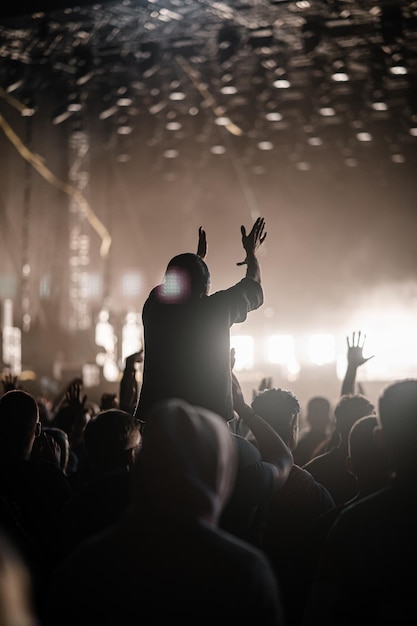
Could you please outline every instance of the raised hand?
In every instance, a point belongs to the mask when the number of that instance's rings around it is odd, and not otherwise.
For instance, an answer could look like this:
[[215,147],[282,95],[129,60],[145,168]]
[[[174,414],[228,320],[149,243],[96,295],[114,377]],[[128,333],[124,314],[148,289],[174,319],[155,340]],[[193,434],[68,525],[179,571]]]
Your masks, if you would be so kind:
[[137,364],[142,363],[144,359],[144,351],[142,347],[139,351],[127,356],[126,359],[125,364],[125,368],[129,370],[135,370],[136,363]]
[[271,376],[269,377],[263,377],[260,382],[257,390],[254,389],[252,393],[252,399],[253,399],[258,395],[265,390],[270,389],[273,387],[273,380]]
[[69,383],[66,394],[66,401],[69,406],[75,411],[80,412],[86,412],[87,410],[85,406],[87,398],[87,394],[81,397],[82,387],[83,384],[81,378],[75,378]]
[[248,235],[246,232],[246,229],[244,225],[241,226],[242,244],[246,252],[246,259],[242,262],[238,262],[237,265],[243,265],[248,263],[248,257],[252,257],[261,244],[265,241],[267,234],[265,231],[265,221],[263,217],[258,217]]
[[206,233],[204,229],[200,226],[198,231],[199,235],[197,254],[200,258],[204,259],[206,257],[207,251],[207,242]]
[[15,376],[10,373],[5,373],[3,376],[2,380],[3,390],[3,394],[9,391],[17,389],[17,376]]
[[[351,337],[346,337],[348,350],[347,353],[347,366],[341,389],[341,395],[351,394],[355,394],[356,376],[357,368],[370,360],[374,356],[364,357],[363,354],[363,350],[366,338],[366,334],[359,331],[357,332],[353,332]],[[363,391],[360,392],[364,395]]]
[[365,343],[366,339],[366,335],[360,331],[356,332],[354,331],[351,337],[346,338],[348,350],[347,355],[348,366],[357,368],[365,363],[371,359],[374,355],[367,357],[363,357],[363,350]]

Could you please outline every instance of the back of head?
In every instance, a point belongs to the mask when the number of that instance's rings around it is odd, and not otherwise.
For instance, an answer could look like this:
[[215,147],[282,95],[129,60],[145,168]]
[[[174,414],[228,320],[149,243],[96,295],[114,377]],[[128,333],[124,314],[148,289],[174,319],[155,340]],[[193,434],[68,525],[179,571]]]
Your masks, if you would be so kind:
[[216,414],[203,408],[192,406],[180,399],[171,399],[157,404],[152,410],[151,417],[143,431],[142,448],[139,455],[135,473],[136,484],[138,488],[135,492],[139,508],[143,510],[145,501],[149,511],[156,511],[168,517],[191,521],[203,521],[213,524],[217,523],[220,514],[230,496],[235,479],[237,459],[232,437],[223,419]]
[[306,420],[313,431],[314,429],[325,433],[331,422],[331,406],[330,402],[327,398],[319,396],[314,396],[308,401],[306,409]]
[[210,274],[207,266],[203,259],[196,254],[190,253],[183,253],[172,258],[168,264],[163,283],[159,292],[160,298],[168,302],[181,302],[196,297],[200,297],[208,293],[210,282]]
[[95,468],[102,472],[123,469],[130,465],[129,452],[138,446],[140,439],[139,425],[136,419],[129,413],[119,409],[110,409],[100,412],[87,423],[84,433],[84,442],[88,457]]
[[291,435],[291,430],[296,423],[300,410],[300,405],[294,394],[290,391],[277,388],[264,390],[264,391],[255,396],[251,404],[254,412],[270,424],[287,444]]
[[343,439],[347,440],[350,431],[354,423],[361,418],[375,413],[375,406],[367,397],[361,394],[347,394],[342,396],[336,405],[334,411],[337,432],[338,431]]
[[385,457],[375,438],[375,429],[378,425],[378,421],[376,415],[369,415],[361,418],[354,423],[349,434],[348,441],[348,451],[354,473],[357,474],[365,472],[376,471],[381,472],[385,467]]
[[384,434],[384,443],[395,466],[394,470],[400,468],[417,472],[417,379],[406,379],[392,384],[384,389],[378,401],[378,418]]
[[22,390],[15,389],[7,392],[0,398],[0,442],[1,454],[8,456],[16,455],[21,456],[22,454],[27,456],[30,452],[39,419],[39,412],[38,405],[35,398],[27,392]]

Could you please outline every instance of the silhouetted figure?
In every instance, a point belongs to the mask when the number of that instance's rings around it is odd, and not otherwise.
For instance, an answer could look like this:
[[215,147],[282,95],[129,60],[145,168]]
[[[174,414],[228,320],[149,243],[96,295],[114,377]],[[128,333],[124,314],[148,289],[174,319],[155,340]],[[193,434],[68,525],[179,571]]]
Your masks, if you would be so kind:
[[368,415],[375,414],[375,408],[373,404],[367,397],[360,393],[355,393],[357,369],[372,357],[363,357],[363,350],[366,336],[359,331],[353,333],[351,338],[347,337],[347,368],[342,382],[341,397],[334,408],[335,426],[324,452],[317,456],[317,448],[315,457],[303,466],[314,476],[317,481],[321,483],[328,489],[337,505],[345,503],[356,495],[358,491],[356,479],[347,468],[346,461],[348,454],[348,441],[349,433],[354,423],[359,419]]
[[375,432],[378,422],[376,415],[362,417],[352,426],[348,440],[348,455],[346,461],[348,469],[356,479],[358,487],[358,491],[355,497],[345,503],[340,504],[312,521],[307,530],[300,538],[298,554],[302,576],[299,586],[303,592],[303,596],[299,595],[298,599],[300,606],[304,605],[321,557],[326,538],[332,525],[341,512],[351,504],[385,487],[389,481],[389,473],[386,455],[376,440]]
[[63,473],[54,462],[32,459],[32,452],[35,439],[42,436],[38,404],[32,395],[22,389],[14,389],[5,393],[0,399],[0,495],[5,506],[7,504],[15,519],[19,529],[23,531],[22,540],[19,544],[25,550],[21,552],[27,559],[27,563],[31,570],[37,577],[35,583],[37,598],[51,570],[59,560],[61,553],[58,529],[58,521],[61,510],[71,495],[71,489]]
[[204,261],[207,246],[205,232],[200,227],[198,254],[184,253],[172,258],[168,264],[163,283],[152,290],[143,307],[142,316],[144,331],[144,354],[143,377],[136,414],[139,419],[146,421],[148,414],[155,402],[172,397],[182,398],[194,405],[205,407],[215,412],[228,421],[233,418],[233,408],[231,384],[230,329],[233,324],[245,321],[249,312],[261,306],[263,302],[260,268],[256,251],[266,238],[264,218],[257,218],[249,234],[241,227],[243,249],[246,253],[247,275],[232,287],[209,295],[210,281],[209,269]]
[[142,349],[137,352],[130,355],[125,359],[125,365],[119,385],[119,408],[133,414],[135,410],[136,404],[138,399],[139,387],[137,379],[137,367],[143,363],[144,350]]
[[[366,340],[366,334],[361,331],[354,331],[351,336],[346,336],[347,352],[347,365],[341,388],[341,396],[348,395],[354,395],[358,394],[366,397],[362,384],[357,383],[357,372],[359,368],[373,358],[373,355],[368,357],[364,357],[363,352]],[[313,458],[326,452],[339,445],[339,431],[332,425],[328,438],[318,445],[314,452]]]
[[357,383],[357,371],[360,366],[363,365],[373,358],[373,355],[368,357],[364,357],[363,352],[367,335],[361,332],[363,331],[352,332],[351,337],[346,337],[347,349],[347,367],[342,384],[341,395],[360,393],[361,395],[365,395],[362,389],[356,389],[355,386]]
[[[289,624],[297,624],[301,616],[299,600],[299,583],[300,573],[297,558],[300,538],[309,524],[321,514],[334,508],[335,504],[333,498],[325,487],[314,479],[308,471],[294,464],[284,485],[271,496],[265,518],[262,536],[262,546],[275,571],[282,593],[286,618]],[[254,412],[264,418],[280,436],[292,451],[297,444],[300,405],[295,395],[290,391],[277,388],[271,388],[260,393],[253,399],[252,405]]]
[[236,470],[236,450],[224,420],[207,410],[191,406],[180,400],[170,400],[156,405],[143,431],[142,446],[133,476],[134,484],[131,506],[115,526],[85,543],[56,572],[48,596],[48,608],[45,624],[56,626],[58,615],[60,626],[98,624],[102,626],[139,623],[145,626],[172,623],[187,625],[223,623],[277,625],[284,624],[272,570],[262,552],[218,528],[218,519],[232,489]]
[[321,444],[326,441],[330,433],[332,423],[331,406],[330,402],[326,397],[318,396],[314,396],[308,401],[306,409],[305,421],[306,425],[304,429],[300,431],[297,444],[293,452],[294,461],[298,466],[302,467],[316,455],[316,451]]
[[84,443],[86,451],[85,467],[80,468],[81,476],[78,487],[63,509],[60,524],[63,540],[68,552],[84,540],[106,528],[116,521],[127,506],[130,498],[130,471],[133,467],[139,449],[141,437],[138,422],[130,413],[117,409],[109,409],[99,413],[87,423],[84,433]]
[[326,487],[332,496],[336,505],[346,502],[355,496],[358,491],[358,486],[355,478],[349,471],[346,465],[346,458],[348,454],[348,435],[353,424],[360,418],[375,413],[375,407],[369,399],[359,394],[342,396],[334,408],[335,422],[335,431],[339,439],[337,444],[328,451],[314,458],[305,465],[304,469],[310,472],[317,481]]
[[69,457],[67,465],[67,473],[71,484],[74,479],[73,475],[77,472],[79,464],[83,460],[84,452],[84,430],[91,416],[86,404],[87,399],[87,395],[83,393],[83,381],[79,378],[73,378],[57,399],[53,413],[53,420],[49,426],[63,430],[67,434],[69,445]]
[[237,444],[238,456],[238,463],[237,474],[233,490],[229,501],[226,505],[220,519],[220,526],[235,535],[259,547],[262,547],[262,535],[266,512],[270,500],[274,493],[282,488],[289,476],[293,463],[291,451],[287,444],[264,418],[256,414],[252,407],[245,402],[242,390],[236,375],[232,372],[232,387],[234,407],[240,426],[242,422],[252,437],[252,441],[236,433],[232,433],[233,440]]
[[417,467],[417,379],[399,381],[387,386],[378,399],[378,426],[375,432],[378,441],[384,448],[392,477],[390,485],[344,508],[332,526],[326,541],[325,548],[311,592],[304,620],[305,626],[338,624],[349,625],[365,624],[369,626],[402,626],[414,624],[417,618],[415,595],[417,576],[414,565],[417,559],[417,498],[416,491]]

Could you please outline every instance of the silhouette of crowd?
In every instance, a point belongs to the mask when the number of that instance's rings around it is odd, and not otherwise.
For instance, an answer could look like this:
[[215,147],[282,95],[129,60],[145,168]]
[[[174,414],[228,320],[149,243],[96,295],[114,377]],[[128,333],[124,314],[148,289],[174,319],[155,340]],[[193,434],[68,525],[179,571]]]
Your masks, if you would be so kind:
[[235,353],[230,344],[230,329],[264,304],[258,249],[266,239],[265,220],[259,216],[248,231],[241,225],[244,277],[231,287],[211,294],[206,232],[199,227],[197,253],[180,253],[168,262],[162,283],[151,290],[143,306],[144,349],[127,357],[117,393],[102,393],[99,407],[89,406],[81,378],[72,379],[61,394],[48,403],[25,390],[17,378],[4,373],[0,401],[0,626],[159,625],[175,620],[188,625],[221,623],[270,626],[340,625],[405,626],[417,623],[417,608],[415,603],[417,543],[417,379],[392,380],[373,404],[357,380],[358,369],[372,357],[364,357],[365,334],[355,331],[347,340],[347,366],[339,396],[334,401],[318,392],[303,407],[291,389],[274,388],[272,378],[264,379],[249,401],[245,397],[235,370]]

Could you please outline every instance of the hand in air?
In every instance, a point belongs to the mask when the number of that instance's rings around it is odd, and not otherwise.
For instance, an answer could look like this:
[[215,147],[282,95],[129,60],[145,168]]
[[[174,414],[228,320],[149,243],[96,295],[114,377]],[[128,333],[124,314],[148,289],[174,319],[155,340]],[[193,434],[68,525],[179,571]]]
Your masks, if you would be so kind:
[[238,262],[237,265],[242,265],[247,264],[247,256],[253,256],[260,245],[264,242],[267,235],[265,231],[265,218],[258,217],[248,235],[246,232],[246,229],[244,225],[241,226],[242,244],[246,252],[246,259],[242,262]]
[[200,226],[198,231],[199,235],[197,254],[200,258],[204,259],[206,257],[207,251],[207,242],[206,233],[204,229]]
[[362,365],[371,359],[374,355],[368,357],[364,357],[363,354],[364,344],[365,346],[366,335],[360,331],[356,332],[353,332],[351,338],[347,337],[347,348],[348,346],[347,358],[349,367],[354,367],[356,368]]

